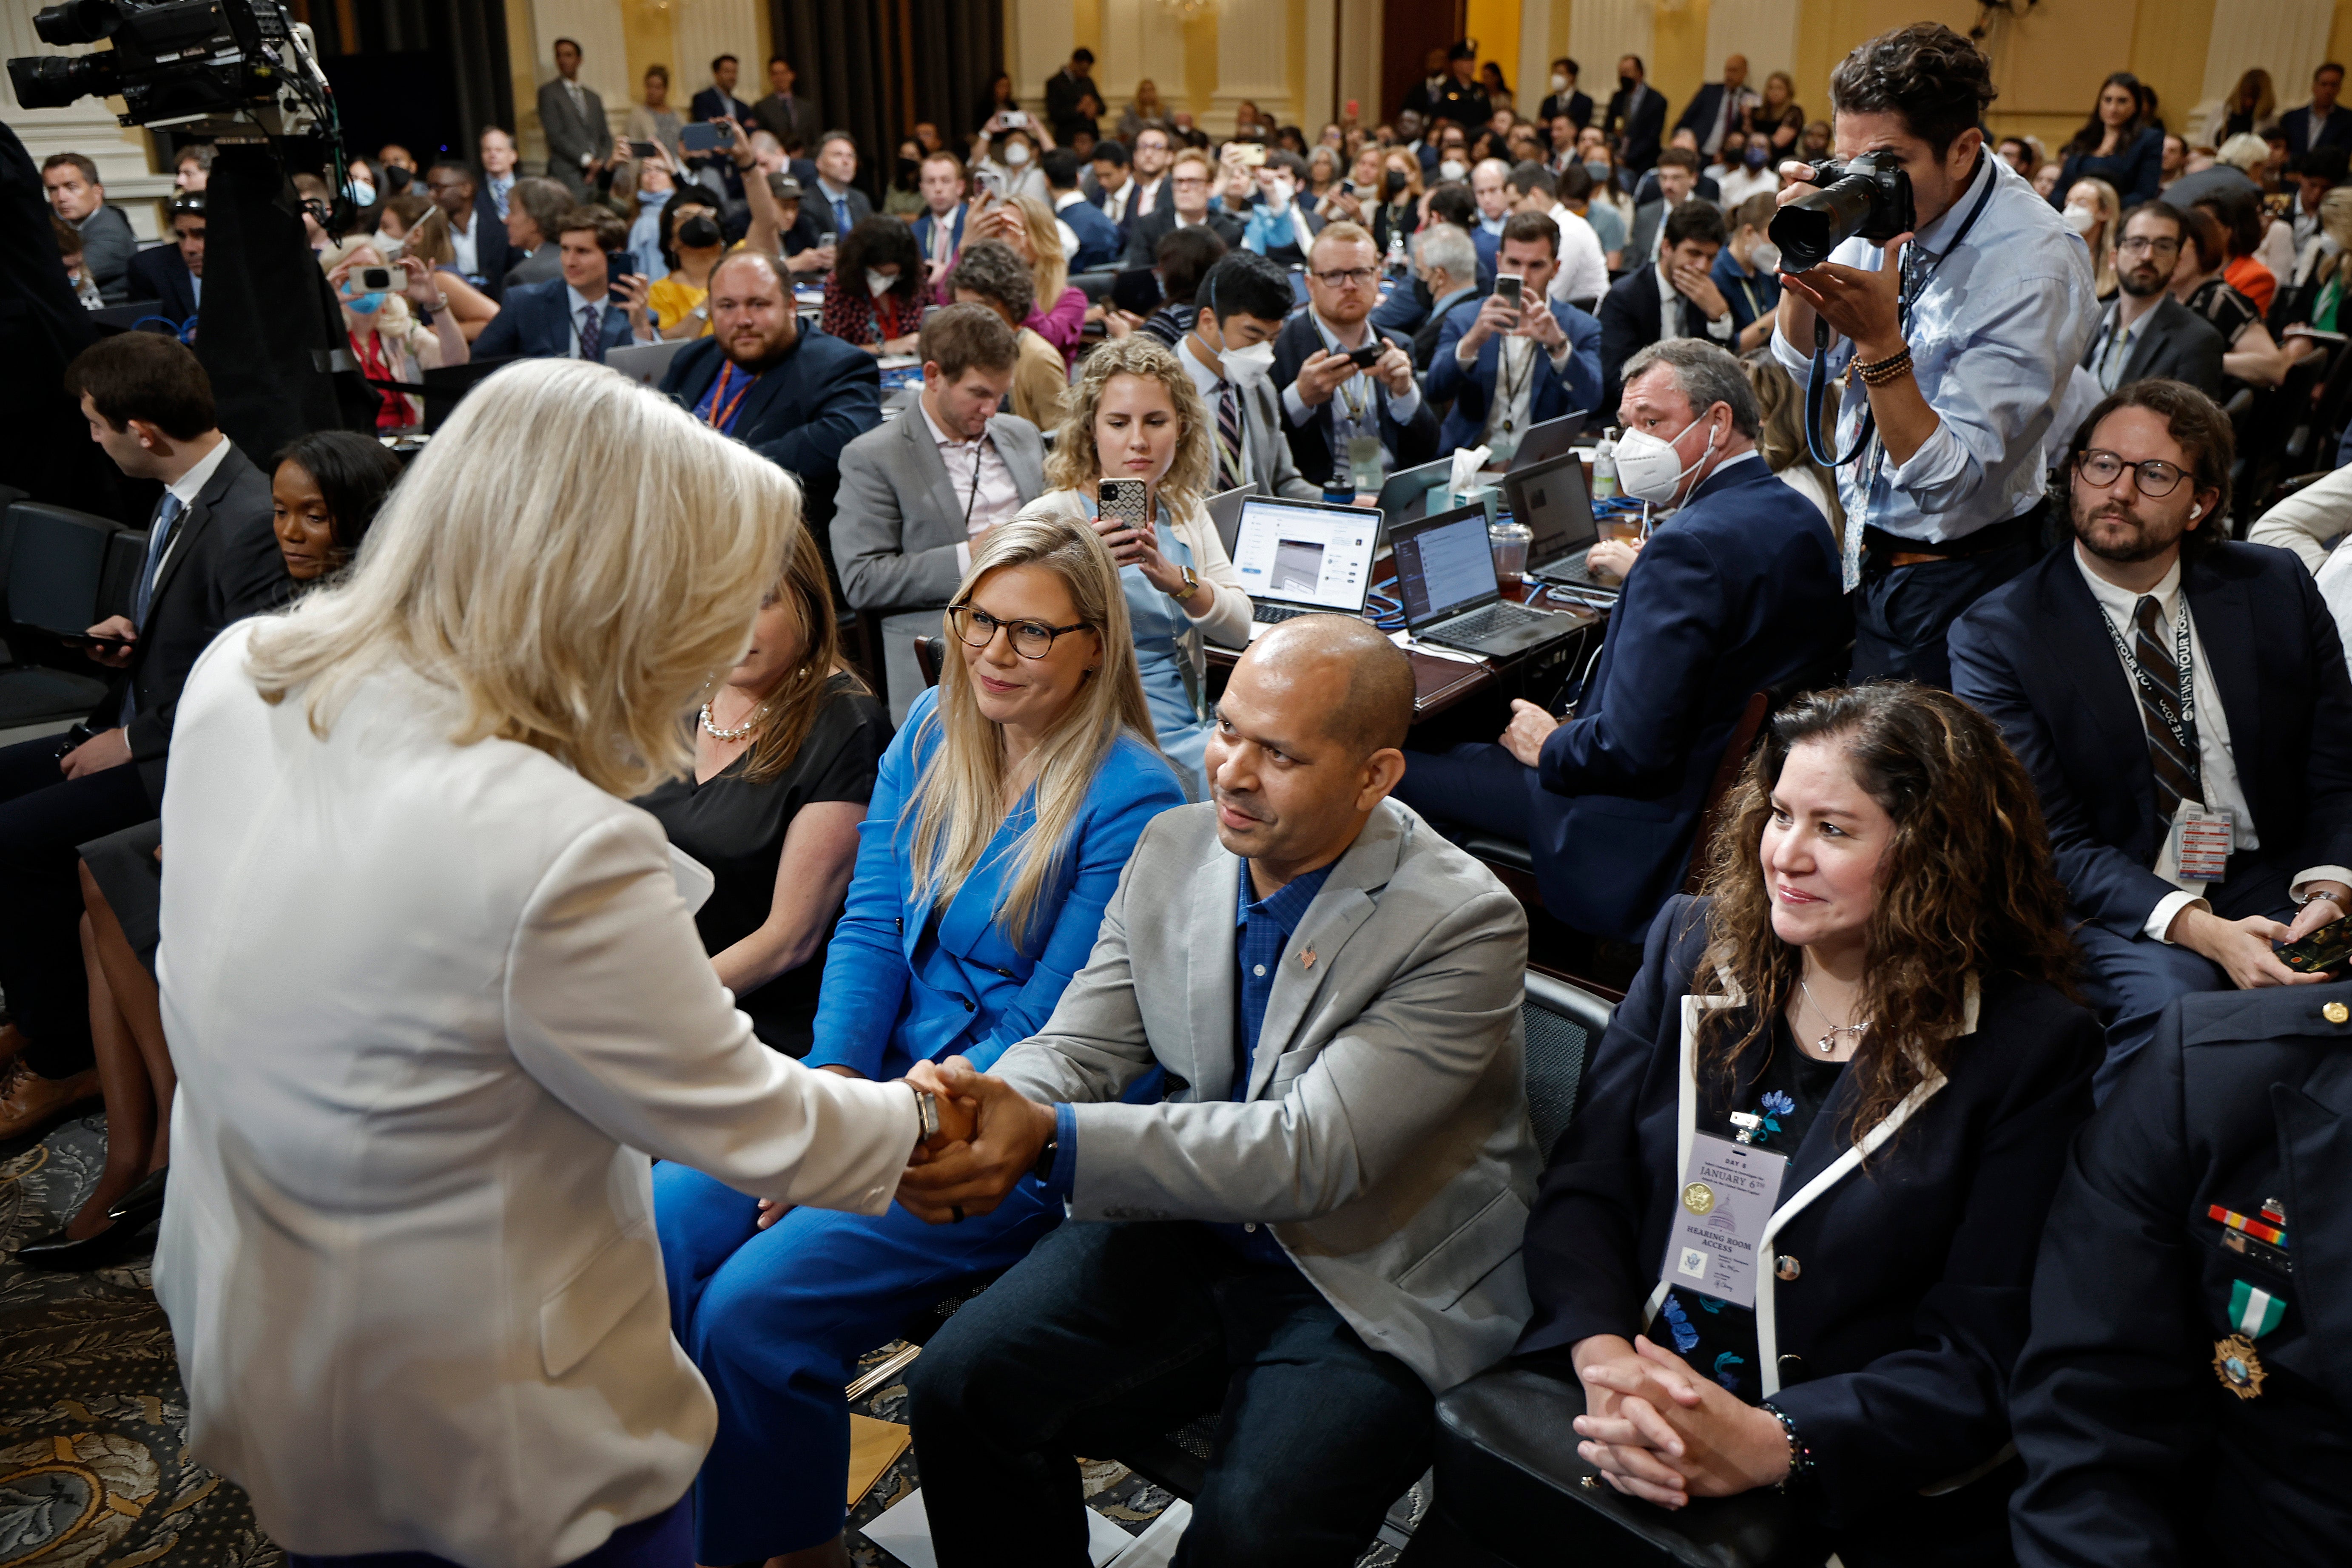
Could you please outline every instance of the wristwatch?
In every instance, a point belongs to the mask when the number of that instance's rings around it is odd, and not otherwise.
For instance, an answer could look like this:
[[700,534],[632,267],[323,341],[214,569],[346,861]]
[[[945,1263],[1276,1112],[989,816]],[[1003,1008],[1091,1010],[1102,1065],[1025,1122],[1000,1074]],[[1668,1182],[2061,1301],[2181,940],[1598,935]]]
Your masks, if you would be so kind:
[[1058,1138],[1049,1138],[1044,1145],[1030,1174],[1041,1182],[1050,1182],[1058,1153]]
[[1180,567],[1183,585],[1181,591],[1173,590],[1163,590],[1169,596],[1180,603],[1188,601],[1197,593],[1200,586],[1200,580],[1194,569],[1189,565]]
[[919,1088],[914,1090],[919,1122],[919,1145],[929,1144],[940,1134],[940,1122],[936,1097],[929,1092]]

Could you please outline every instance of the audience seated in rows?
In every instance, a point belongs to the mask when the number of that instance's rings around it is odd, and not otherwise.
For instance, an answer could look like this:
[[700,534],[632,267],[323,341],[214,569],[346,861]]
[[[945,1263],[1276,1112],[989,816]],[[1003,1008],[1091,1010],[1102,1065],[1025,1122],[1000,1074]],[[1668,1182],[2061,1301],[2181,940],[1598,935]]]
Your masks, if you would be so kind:
[[2352,684],[2336,624],[2304,564],[2290,553],[2221,538],[2233,449],[2230,423],[2204,395],[2177,383],[2149,381],[2114,392],[2086,418],[2067,455],[2072,542],[1967,612],[1950,633],[1955,691],[1996,721],[2035,781],[2084,960],[2083,989],[2108,1030],[2099,1092],[2110,1094],[2169,1003],[2193,991],[2315,982],[2282,965],[2270,946],[2352,912]]
[[1601,306],[1601,407],[1613,407],[1622,392],[1622,369],[1641,349],[1668,339],[1700,339],[1728,349],[1737,341],[1737,324],[1734,309],[1712,275],[1727,235],[1721,214],[1711,205],[1693,200],[1675,208],[1665,220],[1654,257],[1641,263],[1612,286]]
[[1011,394],[1013,413],[1045,431],[1057,430],[1062,423],[1068,378],[1063,356],[1029,324],[1037,319],[1030,270],[1013,248],[995,240],[978,239],[966,244],[948,281],[955,304],[979,304],[995,311],[1015,332],[1018,348]]
[[1546,911],[1577,930],[1635,942],[1684,880],[1717,768],[1750,694],[1804,679],[1816,685],[1843,657],[1852,622],[1836,581],[1834,547],[1815,507],[1773,475],[1754,448],[1760,424],[1755,397],[1738,361],[1714,345],[1680,338],[1644,350],[1630,362],[1618,461],[1626,493],[1675,509],[1644,544],[1613,610],[1598,664],[1566,723],[1525,699],[1513,701],[1511,724],[1498,743],[1460,745],[1443,756],[1412,752],[1399,798],[1433,819],[1462,823],[1529,845]]
[[1241,247],[1244,230],[1243,221],[1211,204],[1217,163],[1206,153],[1189,149],[1177,153],[1168,172],[1166,196],[1150,214],[1130,218],[1124,264],[1129,268],[1153,266],[1159,245],[1171,232],[1204,225],[1217,235],[1227,249]]
[[1192,319],[1174,352],[1201,399],[1213,440],[1214,464],[1208,479],[1209,494],[1249,486],[1256,494],[1311,500],[1321,492],[1300,475],[1285,435],[1282,382],[1274,342],[1294,304],[1288,271],[1248,249],[1230,252],[1211,267],[1198,287]]
[[[1214,482],[1216,437],[1213,415],[1185,366],[1150,337],[1132,337],[1096,349],[1070,389],[1064,423],[1045,469],[1050,490],[1023,509],[1022,517],[1082,520],[1101,535],[1116,562],[1142,690],[1156,740],[1193,799],[1201,795],[1202,758],[1211,729],[1206,692],[1206,638],[1233,648],[1246,645],[1252,604],[1203,504]],[[1103,480],[1141,481],[1140,528],[1126,514],[1104,517],[1097,498]]]
[[916,637],[941,638],[940,615],[967,573],[979,541],[1045,490],[1044,445],[1037,426],[1015,413],[1000,412],[1020,362],[1018,339],[1003,317],[983,305],[959,303],[934,311],[920,334],[923,382],[912,409],[848,443],[840,455],[841,490],[832,542],[843,591],[850,606],[880,618],[882,671],[893,721],[903,726],[924,683],[912,649]]
[[[941,686],[919,697],[884,757],[860,837],[847,905],[829,952],[808,1064],[855,1078],[886,1079],[951,1055],[990,1067],[1007,1047],[1043,1030],[1072,977],[1083,966],[1144,823],[1182,799],[1174,776],[1152,743],[1118,576],[1104,545],[1082,520],[1029,517],[992,528],[953,593]],[[769,1204],[685,1165],[664,1164],[654,1190],[676,1337],[719,1395],[719,1433],[696,1487],[698,1562],[753,1562],[828,1542],[841,1533],[849,1450],[848,1412],[840,1394],[859,1355],[897,1336],[903,1322],[973,1279],[1015,1264],[1062,1219],[1062,1207],[1036,1187],[953,1228],[929,1227],[900,1205],[873,1218]]]
[[1546,289],[1557,260],[1559,228],[1542,214],[1519,214],[1505,223],[1496,275],[1519,278],[1517,300],[1497,292],[1454,308],[1441,331],[1424,390],[1427,397],[1454,401],[1439,437],[1442,450],[1486,445],[1496,459],[1507,461],[1530,425],[1597,406],[1601,389],[1600,326],[1576,307],[1546,298]]
[[1398,778],[1414,686],[1407,660],[1363,622],[1314,615],[1279,626],[1248,648],[1221,699],[1206,760],[1214,800],[1160,815],[1143,834],[1084,967],[1042,1029],[993,1061],[951,1055],[934,1071],[943,1092],[976,1096],[984,1129],[971,1146],[908,1174],[903,1202],[936,1223],[988,1207],[1068,1207],[1072,1219],[945,1325],[909,1374],[909,1405],[933,1533],[944,1563],[1005,1564],[1080,1553],[1084,1538],[1072,1452],[1108,1453],[1206,1413],[1217,1416],[1218,1442],[1180,1550],[1185,1560],[1235,1564],[1352,1562],[1429,1458],[1434,1393],[1493,1361],[1517,1334],[1528,1302],[1516,1254],[1538,1158],[1523,1104],[1519,978],[1526,956],[1526,916],[1487,871],[1386,797]]
[[[1368,323],[1378,297],[1381,258],[1369,231],[1342,220],[1328,225],[1314,241],[1307,272],[1308,308],[1289,318],[1274,340],[1273,383],[1280,389],[1282,422],[1297,472],[1307,486],[1331,490],[1377,487],[1390,472],[1427,463],[1437,455],[1438,421],[1422,394],[1410,351],[1393,337],[1380,337]],[[1349,358],[1368,348],[1379,350],[1368,365]]]
[[[558,256],[559,276],[533,283],[511,273],[499,313],[475,341],[475,351],[484,358],[515,356],[585,359],[602,363],[612,349],[656,340],[656,319],[647,304],[648,284],[642,275],[610,277],[606,255],[623,250],[626,233],[618,217],[603,207],[581,206],[552,221],[553,245],[541,248]],[[520,186],[514,212],[521,214],[536,196],[526,183]],[[625,306],[612,301],[616,292],[627,299]]]

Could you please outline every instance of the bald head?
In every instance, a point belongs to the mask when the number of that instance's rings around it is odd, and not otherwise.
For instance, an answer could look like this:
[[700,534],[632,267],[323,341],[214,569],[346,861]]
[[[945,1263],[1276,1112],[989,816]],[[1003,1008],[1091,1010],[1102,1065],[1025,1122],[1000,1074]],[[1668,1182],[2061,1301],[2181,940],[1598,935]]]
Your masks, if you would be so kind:
[[1384,634],[1360,618],[1329,614],[1300,616],[1283,622],[1251,644],[1243,662],[1255,662],[1319,715],[1322,734],[1346,746],[1354,758],[1403,746],[1414,713],[1415,682],[1409,657]]

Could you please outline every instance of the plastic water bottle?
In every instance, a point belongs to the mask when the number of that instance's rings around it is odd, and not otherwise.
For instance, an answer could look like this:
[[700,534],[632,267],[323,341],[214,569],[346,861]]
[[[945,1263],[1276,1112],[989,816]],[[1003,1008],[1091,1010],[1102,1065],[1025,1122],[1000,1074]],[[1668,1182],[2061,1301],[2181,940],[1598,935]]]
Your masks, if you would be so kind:
[[1615,453],[1615,440],[1605,434],[1596,449],[1592,465],[1591,498],[1596,502],[1616,498],[1619,494]]
[[1407,254],[1402,228],[1399,226],[1391,229],[1386,264],[1387,269],[1391,276],[1402,277],[1408,269]]

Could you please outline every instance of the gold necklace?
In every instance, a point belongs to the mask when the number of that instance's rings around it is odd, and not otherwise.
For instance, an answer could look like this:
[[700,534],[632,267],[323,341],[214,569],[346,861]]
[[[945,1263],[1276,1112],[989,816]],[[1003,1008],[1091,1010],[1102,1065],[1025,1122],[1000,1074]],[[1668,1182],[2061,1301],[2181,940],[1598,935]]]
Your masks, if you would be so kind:
[[[1864,1020],[1859,1024],[1843,1025],[1832,1024],[1828,1030],[1815,1043],[1815,1047],[1824,1058],[1832,1055],[1836,1048],[1835,1041],[1839,1035],[1851,1035],[1858,1047],[1862,1036],[1874,1020]],[[1813,997],[1807,983],[1801,975],[1800,987],[1806,1002],[1824,1023],[1830,1023],[1829,1016]]]

